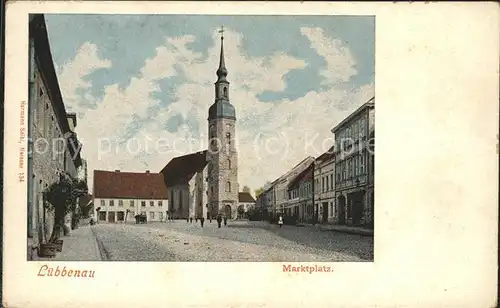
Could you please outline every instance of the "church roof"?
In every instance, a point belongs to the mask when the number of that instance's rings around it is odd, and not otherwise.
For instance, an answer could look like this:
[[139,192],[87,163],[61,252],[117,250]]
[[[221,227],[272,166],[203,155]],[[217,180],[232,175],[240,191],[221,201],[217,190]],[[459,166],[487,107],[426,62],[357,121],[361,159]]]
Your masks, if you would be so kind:
[[173,158],[160,172],[163,175],[164,183],[169,186],[184,184],[187,184],[192,177],[198,172],[202,170],[207,164],[206,153],[208,152],[205,150],[203,151],[189,154]]
[[167,194],[167,188],[160,173],[149,173],[149,171],[144,173],[113,171],[94,170],[94,183],[93,192],[94,198],[118,198],[141,199],[168,199]]
[[225,101],[219,100],[210,106],[209,111],[209,119],[220,118],[225,118],[236,119],[235,109],[233,105],[227,101]]
[[250,193],[246,192],[239,192],[238,198],[240,203],[241,202],[250,203],[255,202],[255,200],[251,195]]

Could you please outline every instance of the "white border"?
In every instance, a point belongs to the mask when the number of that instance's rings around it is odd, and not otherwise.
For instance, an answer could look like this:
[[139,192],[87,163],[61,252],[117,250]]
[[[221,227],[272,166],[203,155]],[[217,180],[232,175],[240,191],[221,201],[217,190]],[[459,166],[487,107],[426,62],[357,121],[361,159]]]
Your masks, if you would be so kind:
[[[7,2],[6,55],[4,214],[4,305],[11,307],[98,307],[123,306],[218,307],[234,306],[337,307],[399,306],[414,307],[479,307],[494,306],[496,283],[498,200],[498,164],[496,152],[498,125],[498,69],[499,65],[498,8],[492,3],[375,3],[181,2],[26,2]],[[376,15],[376,127],[377,131],[375,263],[335,263],[335,274],[285,274],[277,263],[236,263],[214,264],[192,263],[70,263],[95,269],[97,277],[93,280],[36,277],[40,264],[26,262],[26,188],[16,181],[19,131],[19,102],[27,99],[27,30],[29,13],[79,13],[248,14],[314,14]]]

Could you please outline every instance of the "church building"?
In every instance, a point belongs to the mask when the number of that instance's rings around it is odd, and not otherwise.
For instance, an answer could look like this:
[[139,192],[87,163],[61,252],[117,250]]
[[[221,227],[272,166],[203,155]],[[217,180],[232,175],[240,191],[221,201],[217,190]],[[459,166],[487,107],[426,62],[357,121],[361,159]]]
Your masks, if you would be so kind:
[[185,219],[189,217],[197,218],[202,217],[214,217],[219,214],[230,219],[236,218],[239,196],[238,171],[237,173],[238,159],[235,138],[236,115],[234,106],[229,102],[229,83],[227,79],[228,71],[225,66],[224,51],[224,39],[222,35],[219,65],[217,72],[217,80],[215,84],[215,100],[208,110],[208,150],[173,158],[160,172],[163,176],[169,195],[169,213],[176,219]]

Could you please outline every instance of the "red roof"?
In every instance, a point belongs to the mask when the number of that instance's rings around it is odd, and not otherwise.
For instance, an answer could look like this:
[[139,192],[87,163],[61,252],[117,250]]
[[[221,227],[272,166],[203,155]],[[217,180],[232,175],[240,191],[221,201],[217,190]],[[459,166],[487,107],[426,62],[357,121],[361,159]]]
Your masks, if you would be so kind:
[[255,202],[255,200],[251,195],[250,193],[246,192],[239,192],[239,197],[238,195],[239,202],[245,202],[249,203],[251,202]]
[[110,171],[94,170],[94,188],[93,190],[94,198],[120,198],[153,199],[168,199],[167,192],[167,188],[160,173],[151,173],[147,172],[143,173],[139,173],[115,171]]
[[177,185],[182,184],[187,184],[192,177],[198,172],[203,170],[203,169],[207,164],[207,160],[206,158],[207,150],[199,152],[193,153],[186,155],[177,157],[172,159],[160,172],[163,175],[164,183],[169,186]]
[[302,181],[311,180],[313,177],[313,164],[312,164],[309,166],[304,170],[300,173],[294,178],[292,180],[288,186],[289,191],[290,190],[296,188]]

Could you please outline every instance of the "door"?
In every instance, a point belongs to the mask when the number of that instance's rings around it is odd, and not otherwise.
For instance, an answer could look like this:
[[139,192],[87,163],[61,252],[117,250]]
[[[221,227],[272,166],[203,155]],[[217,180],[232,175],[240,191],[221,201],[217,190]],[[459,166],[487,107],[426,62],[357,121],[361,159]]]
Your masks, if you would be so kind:
[[115,221],[115,213],[114,211],[110,211],[109,213],[108,211],[108,222],[114,223]]
[[323,220],[322,218],[323,223],[327,223],[328,221],[328,204],[327,202],[323,202],[322,205],[323,213],[322,211]]
[[337,208],[338,216],[338,223],[342,225],[346,224],[345,223],[345,212],[346,200],[344,196],[342,195],[338,197],[338,210]]
[[231,207],[230,205],[226,205],[225,208],[225,216],[228,218],[226,219],[231,219]]

